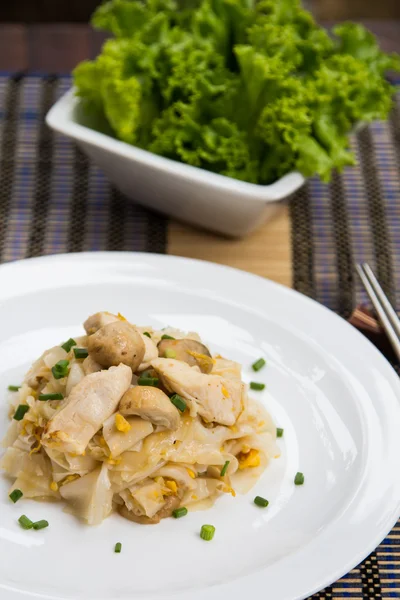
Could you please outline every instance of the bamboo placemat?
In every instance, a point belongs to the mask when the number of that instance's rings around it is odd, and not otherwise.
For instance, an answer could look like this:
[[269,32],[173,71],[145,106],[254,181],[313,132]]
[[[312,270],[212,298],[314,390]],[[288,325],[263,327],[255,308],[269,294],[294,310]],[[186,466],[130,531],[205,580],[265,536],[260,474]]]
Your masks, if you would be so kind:
[[[351,269],[354,260],[370,260],[388,293],[399,302],[400,252],[400,113],[398,104],[389,124],[378,123],[359,133],[352,142],[360,160],[359,166],[334,177],[328,187],[313,179],[294,197],[290,205],[283,205],[277,217],[245,240],[228,240],[178,224],[129,202],[107,182],[100,170],[88,161],[70,141],[50,131],[44,124],[44,116],[51,105],[70,85],[69,77],[22,77],[0,76],[0,261],[6,261],[52,253],[91,250],[134,250],[178,254],[221,262],[266,276],[286,284],[293,283],[298,290],[315,298],[347,317],[355,303],[364,297]],[[319,599],[342,598],[376,599],[400,597],[400,528],[399,524],[376,551],[347,576],[314,597]]]

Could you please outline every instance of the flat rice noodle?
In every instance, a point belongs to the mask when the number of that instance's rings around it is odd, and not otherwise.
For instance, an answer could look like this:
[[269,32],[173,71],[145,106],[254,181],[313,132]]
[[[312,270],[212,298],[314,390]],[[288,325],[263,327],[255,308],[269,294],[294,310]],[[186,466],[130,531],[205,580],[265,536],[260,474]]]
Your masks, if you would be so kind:
[[[165,505],[166,499],[163,495],[161,485],[154,481],[150,481],[139,487],[130,488],[129,491],[133,499],[139,506],[143,512],[144,515],[151,518]],[[125,501],[128,509],[133,511],[133,505],[129,506],[126,500]],[[125,493],[124,495],[120,494],[124,498],[129,498],[129,495]]]
[[19,472],[18,477],[14,483],[12,489],[20,489],[23,493],[24,497],[29,498],[44,498],[49,497],[54,498],[58,498],[58,493],[51,490],[50,485],[52,478],[50,461],[43,453],[37,453],[32,455],[26,454],[21,471]]
[[169,479],[175,480],[180,487],[186,490],[191,490],[195,488],[195,480],[190,476],[186,467],[172,463],[168,463],[162,467],[155,472],[152,476],[154,478],[160,476]]
[[190,506],[192,510],[203,510],[212,506],[215,500],[223,491],[226,487],[226,484],[221,480],[210,478],[202,477],[194,480],[195,484],[195,487],[186,493],[183,498],[181,504],[183,506]]
[[4,437],[1,442],[2,447],[7,448],[13,445],[14,443],[17,439],[19,434],[20,426],[19,422],[15,420],[12,420],[8,428]]
[[153,425],[148,421],[146,421],[139,417],[134,416],[130,417],[125,417],[131,428],[128,432],[125,433],[118,431],[115,425],[115,414],[113,414],[103,423],[103,436],[110,450],[111,456],[114,458],[119,456],[124,452],[130,449],[153,432]]
[[84,520],[90,525],[97,525],[111,513],[112,509],[112,502],[113,494],[106,464],[104,464],[85,476],[64,485],[60,489],[60,494],[68,504],[67,511]]
[[81,365],[75,362],[71,365],[67,380],[66,387],[66,396],[69,396],[72,390],[84,377],[85,373]]
[[14,447],[9,447],[6,451],[2,457],[0,461],[0,468],[4,470],[7,474],[12,477],[17,478],[21,471],[23,471],[26,456],[28,456],[28,452]]

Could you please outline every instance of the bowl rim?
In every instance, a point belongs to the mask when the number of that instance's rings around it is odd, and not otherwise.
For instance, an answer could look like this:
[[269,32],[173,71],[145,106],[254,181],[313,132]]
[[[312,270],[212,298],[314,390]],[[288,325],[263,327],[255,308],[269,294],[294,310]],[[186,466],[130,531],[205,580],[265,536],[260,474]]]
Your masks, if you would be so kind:
[[196,183],[206,184],[211,188],[223,190],[238,196],[245,196],[264,202],[272,202],[287,197],[304,184],[305,178],[298,172],[290,172],[270,185],[263,185],[246,182],[222,175],[164,157],[119,140],[77,122],[74,118],[74,111],[79,103],[75,88],[71,88],[55,103],[46,115],[46,124],[53,130],[77,141],[104,150],[113,154],[154,168],[182,179]]

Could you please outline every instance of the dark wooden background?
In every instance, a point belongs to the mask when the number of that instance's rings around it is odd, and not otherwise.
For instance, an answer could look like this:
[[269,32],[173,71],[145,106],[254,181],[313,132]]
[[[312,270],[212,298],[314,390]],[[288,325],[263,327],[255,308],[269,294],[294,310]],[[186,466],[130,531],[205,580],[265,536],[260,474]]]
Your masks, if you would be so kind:
[[[93,58],[98,54],[105,35],[92,30],[87,23],[94,8],[99,4],[101,0],[0,0],[0,70],[9,72],[19,70],[48,72],[69,73],[77,63],[86,58]],[[338,21],[346,19],[355,19],[361,21],[377,35],[384,50],[400,52],[400,0],[302,0],[306,7],[311,10],[322,24],[329,26]]]
[[[86,23],[95,7],[100,4],[100,0],[0,0],[0,22],[38,23],[51,22],[79,22]],[[400,0],[304,0],[308,7],[312,9],[318,18],[339,20],[349,18],[361,19],[366,18],[378,19],[389,18],[400,18]]]

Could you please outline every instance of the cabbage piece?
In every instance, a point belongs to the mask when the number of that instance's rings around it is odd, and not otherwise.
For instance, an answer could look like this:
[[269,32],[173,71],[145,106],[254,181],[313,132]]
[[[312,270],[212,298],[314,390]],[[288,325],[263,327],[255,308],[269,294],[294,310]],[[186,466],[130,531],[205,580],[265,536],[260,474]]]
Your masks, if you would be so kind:
[[82,380],[85,374],[82,367],[79,363],[75,362],[71,364],[68,376],[66,386],[66,396],[69,396],[73,388]]
[[82,477],[64,485],[59,490],[62,497],[68,504],[67,510],[76,516],[86,521],[90,525],[97,525],[111,513],[112,509],[112,500],[113,494],[106,464],[105,464],[90,473]]

